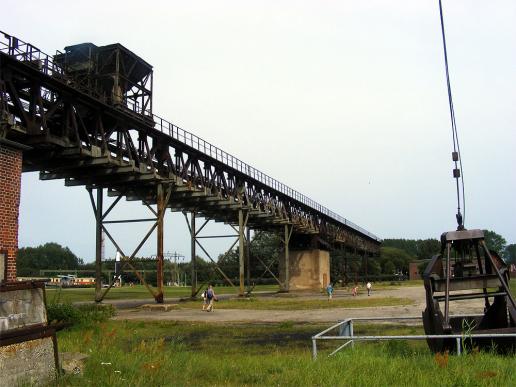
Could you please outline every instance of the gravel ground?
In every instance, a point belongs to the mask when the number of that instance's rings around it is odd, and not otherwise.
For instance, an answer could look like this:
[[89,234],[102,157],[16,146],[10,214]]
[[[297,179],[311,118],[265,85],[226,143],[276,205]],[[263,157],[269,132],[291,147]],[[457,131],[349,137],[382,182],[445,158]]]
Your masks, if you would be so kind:
[[[228,323],[248,322],[253,323],[275,323],[289,321],[300,323],[331,323],[352,317],[389,317],[420,316],[426,305],[425,300],[425,292],[423,286],[416,286],[412,287],[402,287],[393,289],[374,291],[369,298],[382,297],[391,297],[408,298],[412,300],[411,305],[397,306],[349,308],[318,309],[310,310],[293,310],[285,311],[279,310],[217,309],[217,303],[213,312],[205,312],[201,310],[201,301],[199,301],[199,309],[174,309],[167,312],[143,309],[140,306],[151,301],[137,300],[110,301],[118,308],[117,320],[172,321],[193,321]],[[466,314],[483,313],[483,300],[466,300],[454,302],[451,309],[451,314]],[[321,299],[325,297],[320,293],[298,293],[273,295],[269,294],[258,295],[258,297],[296,297],[296,299]],[[337,290],[333,298],[352,298],[349,293],[342,290]],[[367,292],[363,291],[356,297],[368,300]],[[226,299],[235,296],[229,295],[224,295],[219,297],[221,304]],[[172,303],[178,300],[167,300],[167,303]]]

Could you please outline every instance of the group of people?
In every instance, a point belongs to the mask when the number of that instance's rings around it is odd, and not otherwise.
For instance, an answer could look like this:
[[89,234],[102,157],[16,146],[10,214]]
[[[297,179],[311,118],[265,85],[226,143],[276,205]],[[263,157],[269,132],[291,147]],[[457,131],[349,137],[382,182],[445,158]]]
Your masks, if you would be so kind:
[[[203,301],[202,310],[209,312],[213,311],[213,307],[214,301],[218,300],[216,296],[212,285],[210,284],[206,290],[202,294]],[[334,288],[331,283],[329,283],[326,288],[327,296],[329,302],[333,297]],[[367,282],[366,286],[367,290],[368,296],[370,296],[372,290],[372,286],[371,282]],[[358,286],[355,285],[352,289],[352,296],[358,296]]]
[[218,300],[213,289],[212,285],[210,284],[206,290],[202,293],[203,301],[203,305],[201,310],[209,312],[213,311],[213,303]]
[[[334,289],[331,283],[329,283],[326,288],[327,295],[328,297],[328,301],[332,300]],[[371,296],[372,286],[371,282],[367,282],[366,287],[368,296]],[[358,294],[358,287],[356,284],[352,289],[352,296],[357,296]]]

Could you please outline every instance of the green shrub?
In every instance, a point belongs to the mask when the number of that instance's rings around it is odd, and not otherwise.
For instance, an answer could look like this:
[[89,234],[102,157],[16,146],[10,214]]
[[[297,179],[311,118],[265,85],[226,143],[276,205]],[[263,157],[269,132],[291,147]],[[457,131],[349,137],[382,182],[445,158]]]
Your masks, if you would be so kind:
[[47,306],[47,317],[49,322],[57,322],[69,324],[74,324],[80,320],[80,313],[78,309],[69,303],[57,303],[49,303]]
[[75,306],[70,303],[51,302],[47,306],[47,314],[49,322],[57,322],[72,325],[81,324],[86,325],[90,323],[103,322],[115,315],[115,308],[109,304],[104,305],[90,304],[86,304]]
[[85,323],[92,322],[102,322],[107,320],[112,317],[116,314],[116,310],[113,305],[109,304],[83,304],[76,307],[80,314],[81,322]]

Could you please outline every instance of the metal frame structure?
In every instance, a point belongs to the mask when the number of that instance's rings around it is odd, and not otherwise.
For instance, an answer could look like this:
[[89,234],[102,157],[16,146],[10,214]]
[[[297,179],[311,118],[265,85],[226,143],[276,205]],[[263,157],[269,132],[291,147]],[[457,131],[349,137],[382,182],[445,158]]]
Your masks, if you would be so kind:
[[[159,303],[163,303],[163,275],[164,255],[163,238],[164,218],[166,205],[170,199],[171,190],[169,189],[165,193],[162,185],[157,185],[157,192],[158,201],[156,211],[149,204],[145,203],[146,206],[155,217],[151,218],[128,219],[116,220],[104,220],[115,207],[123,197],[123,194],[117,195],[115,200],[104,213],[103,208],[103,188],[98,188],[95,202],[91,187],[87,187],[96,222],[96,281],[95,302],[101,302],[115,283],[111,282],[108,288],[102,292],[102,287],[101,279],[102,271],[101,267],[102,247],[102,233],[104,233],[113,244],[122,257],[122,267],[129,266],[141,282]],[[106,224],[135,223],[139,222],[154,222],[143,238],[130,256],[127,256],[108,230]],[[157,228],[157,292],[152,288],[132,263],[132,261],[154,231]]]
[[239,235],[199,235],[199,234],[209,222],[212,219],[207,218],[199,228],[196,227],[196,212],[190,212],[190,222],[186,213],[187,212],[183,212],[188,229],[191,236],[191,260],[192,264],[191,271],[192,279],[191,296],[192,298],[196,297],[199,292],[202,288],[202,286],[198,287],[196,275],[197,271],[196,260],[197,262],[196,249],[197,245],[201,249],[208,258],[214,264],[214,269],[218,271],[229,285],[236,288],[235,284],[233,282],[224,272],[199,240],[199,239],[212,238],[236,238],[236,239],[222,257],[227,256],[233,249],[239,240]]
[[[441,253],[433,257],[423,274],[426,296],[426,307],[423,313],[423,320],[426,334],[451,334],[460,332],[465,324],[470,325],[474,333],[516,333],[516,303],[508,285],[509,271],[507,266],[500,257],[490,251],[485,242],[483,230],[468,230],[460,230],[443,233],[441,237]],[[470,316],[452,317],[450,313],[450,304],[456,300],[482,299],[484,303],[484,315],[475,317]],[[439,352],[454,346],[452,340],[428,341],[431,349],[435,352]],[[506,342],[493,342],[498,349],[505,351],[516,347],[516,341],[512,343]],[[483,348],[493,348],[492,342],[479,342],[479,346]],[[441,311],[440,302],[444,302],[444,315]]]
[[[85,186],[90,191],[108,188],[110,193],[150,205],[157,204],[158,257],[162,256],[162,220],[165,209],[190,212],[238,227],[240,259],[240,293],[243,293],[245,257],[244,228],[285,233],[285,259],[288,260],[290,237],[296,236],[296,240],[304,239],[328,248],[353,247],[368,253],[378,253],[381,240],[376,236],[314,201],[189,132],[155,115],[150,115],[151,101],[143,108],[134,108],[127,97],[124,104],[117,104],[99,94],[99,89],[69,69],[73,62],[67,61],[68,53],[49,56],[32,45],[0,31],[0,137],[30,147],[23,155],[23,171],[40,171],[41,180],[64,179],[66,186]],[[97,263],[99,260],[99,232],[105,227],[100,223],[102,206],[97,205],[95,211],[97,223]],[[106,47],[128,51],[142,69],[149,65],[119,44]],[[92,64],[93,84],[105,71],[96,64]],[[162,288],[158,283],[158,292],[154,296],[159,302]],[[138,81],[147,86],[147,73]],[[165,191],[168,196],[165,204],[160,193]],[[158,266],[162,263],[162,258],[158,258]]]
[[[423,335],[354,335],[354,321],[405,321],[416,320],[421,321],[423,317],[413,316],[406,317],[379,317],[357,318],[348,318],[320,332],[312,337],[312,359],[316,360],[318,355],[317,348],[317,341],[346,341],[329,354],[329,357],[334,355],[343,349],[349,346],[354,348],[355,341],[376,341],[399,340],[432,340],[455,339],[456,353],[459,357],[463,350],[463,344],[465,340],[484,339],[501,339],[514,338],[516,341],[516,333],[485,333],[481,334],[469,333],[454,334],[448,335],[443,334]],[[338,329],[338,335],[326,335],[327,333]],[[454,316],[459,318],[464,316]]]

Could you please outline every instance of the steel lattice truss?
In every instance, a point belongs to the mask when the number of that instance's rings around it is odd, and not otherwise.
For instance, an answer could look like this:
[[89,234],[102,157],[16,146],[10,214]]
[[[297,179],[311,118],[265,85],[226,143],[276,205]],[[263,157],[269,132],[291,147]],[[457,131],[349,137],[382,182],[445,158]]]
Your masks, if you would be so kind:
[[113,196],[123,195],[129,199],[151,204],[157,201],[156,185],[163,185],[172,191],[167,206],[174,211],[193,211],[215,220],[236,224],[239,210],[245,209],[249,227],[262,230],[275,230],[286,225],[293,227],[293,234],[317,244],[330,246],[343,245],[369,253],[377,253],[381,241],[376,236],[303,195],[194,135],[151,113],[151,105],[145,102],[144,106],[138,104],[138,88],[134,89],[131,100],[127,99],[118,105],[78,78],[70,76],[58,62],[59,53],[53,57],[7,34],[1,34],[0,42],[0,138],[26,145],[28,149],[24,153],[24,171],[40,171],[41,179],[64,179],[67,186],[84,185],[90,188],[107,188]]

